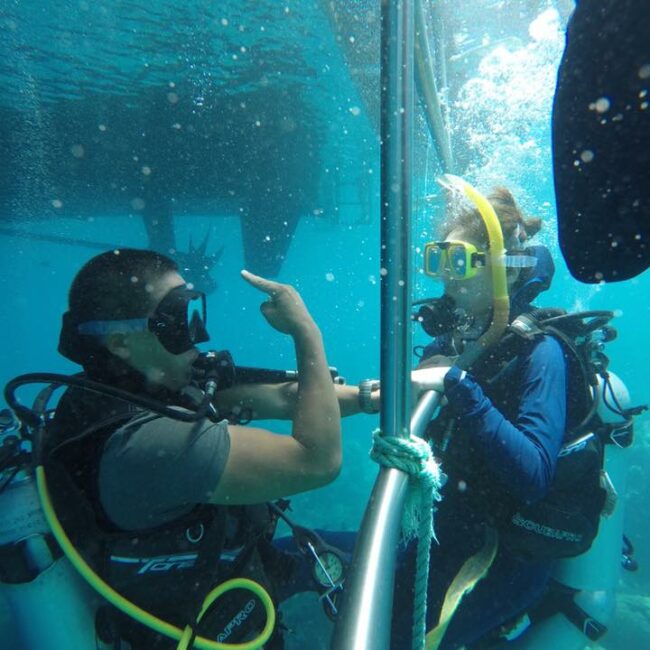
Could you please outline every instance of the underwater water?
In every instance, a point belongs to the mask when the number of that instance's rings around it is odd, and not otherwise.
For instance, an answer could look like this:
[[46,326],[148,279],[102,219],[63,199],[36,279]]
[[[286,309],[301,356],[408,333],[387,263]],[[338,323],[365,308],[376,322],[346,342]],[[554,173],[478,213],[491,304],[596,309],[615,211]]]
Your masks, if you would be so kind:
[[[322,330],[329,362],[351,383],[380,374],[379,107],[379,4],[366,1],[221,2],[97,3],[70,1],[4,0],[0,5],[0,152],[0,248],[3,295],[0,312],[4,332],[0,381],[31,371],[74,373],[79,369],[55,352],[69,284],[80,266],[99,251],[126,245],[187,252],[195,282],[215,283],[208,296],[209,349],[228,349],[239,365],[294,369],[291,341],[268,326],[258,310],[264,297],[239,278],[242,267],[296,286]],[[446,1],[426,14],[446,25],[447,61],[440,89],[457,173],[487,193],[495,184],[509,187],[526,213],[544,219],[539,240],[551,249],[557,267],[553,287],[540,297],[539,304],[572,310],[615,309],[618,337],[606,347],[612,369],[625,380],[635,404],[650,402],[647,377],[650,274],[619,284],[582,285],[567,270],[557,244],[550,143],[550,113],[557,67],[563,50],[567,3],[479,1],[459,10]],[[637,417],[635,446],[631,457],[625,528],[635,547],[639,571],[621,574],[617,618],[601,644],[609,650],[646,648],[650,641],[650,540],[645,518],[650,502],[650,417]],[[378,417],[357,416],[344,420],[344,464],[340,477],[331,486],[292,498],[293,518],[306,525],[333,530],[355,530],[359,526],[378,468],[367,458]],[[440,185],[441,162],[417,102],[412,231],[414,300],[440,294],[440,289],[421,273],[423,244],[432,239],[443,214]],[[284,606],[288,648],[327,648],[330,626],[313,595],[297,597]],[[2,602],[0,586],[0,627],[8,649],[16,632]],[[413,329],[414,346],[423,342],[423,333]],[[290,431],[287,423],[272,423],[273,430]],[[207,238],[204,258],[195,250]]]

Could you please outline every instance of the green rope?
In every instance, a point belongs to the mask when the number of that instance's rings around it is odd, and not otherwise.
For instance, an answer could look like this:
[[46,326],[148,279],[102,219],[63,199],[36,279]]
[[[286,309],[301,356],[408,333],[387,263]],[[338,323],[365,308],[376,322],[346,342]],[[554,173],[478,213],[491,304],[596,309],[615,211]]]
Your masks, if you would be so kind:
[[435,537],[433,527],[433,501],[440,501],[441,497],[439,492],[444,480],[444,476],[433,456],[429,444],[424,440],[412,435],[408,438],[400,438],[392,436],[384,436],[380,430],[373,432],[373,447],[371,451],[371,458],[384,467],[395,468],[407,473],[410,478],[402,522],[401,536],[405,544],[416,536],[418,540],[416,566],[416,577],[414,591],[413,637],[412,650],[423,650],[425,641],[426,629],[427,591],[429,573],[430,545]]

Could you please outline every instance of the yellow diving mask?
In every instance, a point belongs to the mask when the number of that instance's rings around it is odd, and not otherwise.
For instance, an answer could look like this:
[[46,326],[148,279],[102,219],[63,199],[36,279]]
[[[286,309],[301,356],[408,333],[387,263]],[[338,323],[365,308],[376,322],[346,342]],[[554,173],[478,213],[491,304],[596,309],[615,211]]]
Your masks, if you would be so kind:
[[[450,241],[438,241],[426,243],[424,251],[424,273],[430,277],[437,279],[465,280],[474,277],[479,270],[485,267],[488,253],[479,251],[473,244],[457,240]],[[525,251],[509,251],[503,257],[504,265],[508,268],[534,267],[537,262],[535,257],[530,255]]]
[[435,241],[426,244],[424,250],[424,273],[432,278],[441,279],[445,278],[459,280],[469,279],[475,275],[480,268],[484,268],[486,263],[486,253],[478,251],[477,247],[470,243],[461,241]]

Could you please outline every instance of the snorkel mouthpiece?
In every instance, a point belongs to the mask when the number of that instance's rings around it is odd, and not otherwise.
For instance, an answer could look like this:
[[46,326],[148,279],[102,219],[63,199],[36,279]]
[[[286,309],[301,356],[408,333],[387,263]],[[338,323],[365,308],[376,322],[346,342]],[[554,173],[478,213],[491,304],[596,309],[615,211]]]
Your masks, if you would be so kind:
[[449,174],[444,174],[438,182],[444,187],[454,192],[460,193],[469,199],[475,206],[486,227],[489,244],[489,253],[493,295],[492,300],[493,307],[491,323],[487,331],[478,339],[474,345],[468,346],[458,360],[456,366],[465,369],[478,359],[483,353],[500,339],[508,324],[509,314],[509,300],[506,273],[506,257],[502,230],[496,212],[486,197],[465,180],[459,177]]

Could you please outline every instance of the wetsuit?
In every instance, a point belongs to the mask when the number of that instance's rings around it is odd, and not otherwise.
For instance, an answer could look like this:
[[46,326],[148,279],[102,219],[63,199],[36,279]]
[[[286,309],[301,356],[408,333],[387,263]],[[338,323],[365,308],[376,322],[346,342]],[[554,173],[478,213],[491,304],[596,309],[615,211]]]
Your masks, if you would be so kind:
[[[465,560],[482,547],[486,523],[497,528],[509,506],[540,500],[550,487],[565,432],[567,395],[566,366],[562,348],[555,339],[545,336],[524,347],[518,356],[489,384],[479,371],[474,377],[470,372],[461,382],[461,372],[453,367],[445,379],[445,394],[449,404],[429,429],[433,442],[440,447],[445,430],[453,423],[452,434],[445,453],[439,448],[436,453],[448,478],[435,518],[435,530],[439,544],[432,544],[428,598],[427,631],[436,625],[446,590]],[[550,576],[550,563],[529,563],[513,555],[501,544],[488,575],[464,600],[455,615],[441,646],[447,650],[476,641],[488,631],[525,609],[540,597]],[[396,577],[392,645],[394,649],[410,647],[414,574],[414,548],[408,548]],[[427,354],[451,354],[439,343],[428,347]]]

